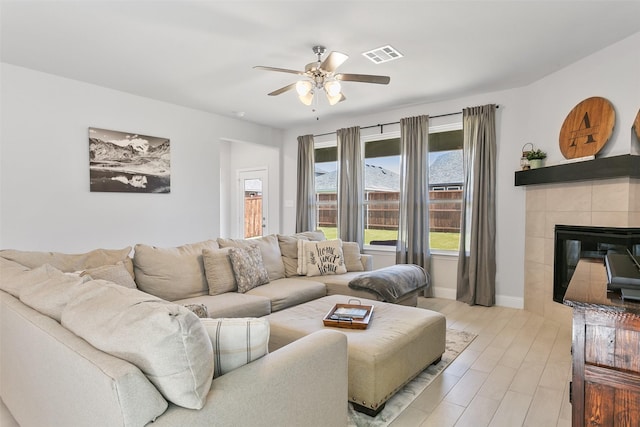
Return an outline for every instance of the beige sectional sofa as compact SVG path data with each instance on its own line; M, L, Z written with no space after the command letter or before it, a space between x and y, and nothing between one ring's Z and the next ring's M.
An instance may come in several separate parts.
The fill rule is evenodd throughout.
M193 425L211 426L242 425L346 425L347 415L347 344L343 333L321 330L269 354L259 354L224 375L213 377L213 361L222 351L205 325L187 306L204 305L210 318L256 318L333 293L376 298L373 294L355 292L346 286L348 278L371 269L372 260L351 243L343 243L345 275L300 276L297 270L297 240L320 241L325 237L316 231L292 236L274 235L248 240L216 239L166 249L138 243L134 249L111 250L99 249L83 254L0 250L1 355L0 360L0 396L21 426L58 425L90 426ZM268 283L246 289L245 277L238 276L231 255L255 253L258 247ZM172 359L170 366L184 366L185 379L178 385L157 365ZM339 276L345 277L342 285L333 282Z

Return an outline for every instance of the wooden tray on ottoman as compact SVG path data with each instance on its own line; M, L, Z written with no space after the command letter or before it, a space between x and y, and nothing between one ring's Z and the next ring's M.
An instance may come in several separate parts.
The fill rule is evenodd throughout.
M361 305L357 299L358 304L352 304L350 299L349 303L345 304L338 303L327 313L323 319L324 326L327 326L352 329L365 329L368 327L373 311L373 305Z

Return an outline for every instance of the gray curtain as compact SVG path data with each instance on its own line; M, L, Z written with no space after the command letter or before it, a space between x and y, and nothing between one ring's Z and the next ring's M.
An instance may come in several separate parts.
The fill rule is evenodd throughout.
M491 306L495 304L495 282L496 268L495 245L496 217L495 207L496 167L496 150L495 105L487 105L463 109L463 155L464 183L462 209L460 247L458 266L457 300L473 305Z
M316 213L315 174L315 161L314 140L313 135L306 135L297 137L298 143L298 154L297 173L298 177L297 186L296 232L311 231L317 229Z
M352 128L338 129L337 134L338 166L338 186L337 203L338 215L337 219L338 237L344 241L357 242L362 249L364 238L363 202L364 189L363 178L363 158L359 127L350 127Z
M396 264L415 264L423 267L429 275L430 269L429 226L429 204L428 163L428 115L400 119L401 132L400 145L400 189L398 237L396 248ZM434 294L430 281L424 292L424 296L430 297Z

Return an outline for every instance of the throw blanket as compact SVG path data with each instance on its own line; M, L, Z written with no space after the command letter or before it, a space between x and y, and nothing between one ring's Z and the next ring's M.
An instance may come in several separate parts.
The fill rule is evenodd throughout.
M410 292L428 285L429 278L428 274L422 267L412 264L398 264L362 274L350 281L348 286L353 289L370 291L380 296L383 301L394 303Z

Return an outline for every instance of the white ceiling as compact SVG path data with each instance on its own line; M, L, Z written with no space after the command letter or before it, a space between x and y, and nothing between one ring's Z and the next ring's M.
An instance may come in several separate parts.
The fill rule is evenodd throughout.
M398 1L161 1L61 1L1 0L1 61L229 117L244 111L244 120L279 128L288 128L341 115L360 115L406 106L526 85L640 30L640 1ZM297 75L252 69L257 65L303 70L306 63L316 60L311 47L317 44L348 54L351 58L339 68L339 72L390 75L391 81L388 86L351 82L342 83L347 100L331 107L323 97L313 108L299 103L294 90L273 98L266 94L295 81ZM375 65L362 56L362 52L389 44L405 55L401 60Z

